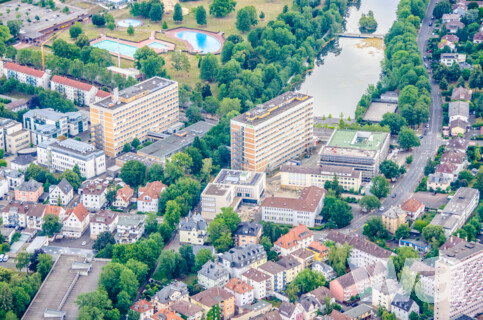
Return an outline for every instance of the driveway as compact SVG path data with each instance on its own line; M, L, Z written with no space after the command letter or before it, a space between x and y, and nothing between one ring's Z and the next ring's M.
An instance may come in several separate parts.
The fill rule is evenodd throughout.
M90 238L90 232L89 227L84 233L81 238L77 239L66 239L68 238L56 240L50 244L53 246L64 248L70 247L68 248L88 249L92 249L93 243L94 245L95 240L91 239ZM85 240L86 244L82 246L82 244Z

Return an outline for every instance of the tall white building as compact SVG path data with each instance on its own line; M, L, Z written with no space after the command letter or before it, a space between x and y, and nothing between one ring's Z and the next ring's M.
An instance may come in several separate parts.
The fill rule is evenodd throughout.
M105 173L106 169L106 161L104 151L96 149L93 145L71 139L62 141L51 139L40 143L37 147L38 159L38 163L46 166L51 170L63 172L67 169L73 169L75 165L78 165L82 176L88 179Z
M22 123L12 120L13 119L0 118L0 148L4 149L5 153L16 154L19 150L30 147L30 133L22 128Z

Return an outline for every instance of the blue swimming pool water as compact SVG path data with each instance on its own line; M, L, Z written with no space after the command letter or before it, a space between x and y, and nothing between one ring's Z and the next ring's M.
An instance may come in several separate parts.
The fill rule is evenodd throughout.
M212 53L217 51L220 49L221 45L220 41L217 39L204 33L193 31L182 31L175 34L177 38L184 40L190 43L193 47L195 51L200 51L203 53Z
M120 27L129 27L129 25L132 25L133 27L137 27L143 24L142 23L140 20L134 19L123 19L118 21L117 24Z
M133 57L135 53L138 48L133 46L128 45L121 43L118 44L116 41L105 39L91 46L107 50L111 52L118 53L118 49L121 55ZM160 42L153 42L147 45L154 49L166 49L169 47L164 44Z

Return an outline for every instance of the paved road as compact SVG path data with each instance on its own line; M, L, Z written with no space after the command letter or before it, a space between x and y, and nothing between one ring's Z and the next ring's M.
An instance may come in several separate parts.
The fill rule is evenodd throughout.
M442 142L440 136L443 117L442 104L442 100L437 83L432 79L430 74L432 102L430 106L430 119L429 123L430 127L427 134L421 141L421 146L415 149L413 153L413 162L406 173L395 186L392 192L396 194L395 198L389 197L382 203L385 209L403 202L411 197L415 189L424 175L423 171L428 158L433 158L439 146ZM432 32L432 28L428 25L431 20L432 12L437 1L432 0L428 6L426 17L423 21L417 40L418 47L422 56L426 56L426 49L428 40ZM375 213L362 216L353 220L350 226L344 229L343 232L350 233L362 233L362 227L370 216L381 215L380 211Z

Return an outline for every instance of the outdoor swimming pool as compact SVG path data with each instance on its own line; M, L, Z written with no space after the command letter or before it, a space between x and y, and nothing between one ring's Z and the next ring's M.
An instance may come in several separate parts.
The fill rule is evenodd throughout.
M115 41L106 39L92 45L94 47L107 50L113 53L118 53L118 48L120 54L126 56L133 57L138 47L127 45L123 43L119 43L119 44ZM168 46L160 42L152 42L148 44L148 47L155 49L168 49Z
M180 39L186 41L192 45L194 51L199 51L202 53L210 53L217 52L221 48L221 44L219 40L214 37L201 32L191 31L181 31L177 33L176 32L175 36Z
M143 24L142 23L140 20L134 19L123 19L118 21L117 24L120 27L129 27L129 25L132 25L133 27L137 27Z

